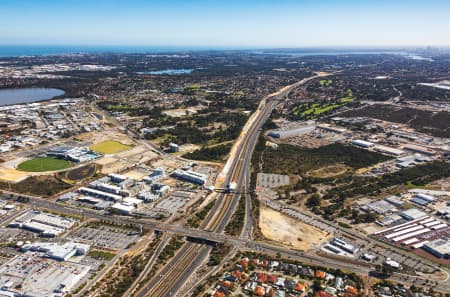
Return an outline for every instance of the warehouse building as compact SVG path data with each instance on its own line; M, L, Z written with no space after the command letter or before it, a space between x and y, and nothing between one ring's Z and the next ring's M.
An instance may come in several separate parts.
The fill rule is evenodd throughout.
M171 176L181 180L187 181L196 184L202 185L206 184L208 177L206 174L203 174L189 170L175 170L171 175Z
M19 217L8 225L9 227L13 227L25 229L30 231L39 233L41 236L50 237L54 237L60 235L75 224L75 220L51 214L41 212L37 211L29 211Z
M369 148L374 146L374 143L368 141L357 139L359 140L355 140L351 142L352 144L356 146L365 148Z
M307 125L309 126L305 126L294 128L295 129L277 130L271 131L267 134L271 137L281 139L291 137L303 135L311 132L315 130L317 126L313 125Z
M448 239L444 239L440 238L426 243L422 246L422 248L439 258L441 258L450 259L450 240Z
M44 257L50 258L59 261L66 261L73 256L78 255L85 255L89 251L90 247L89 245L80 243L68 242L62 244L51 242L36 242L34 243L26 244L21 247L21 250L25 252L30 251L36 252L40 252L44 253Z
M112 201L121 201L123 197L119 195L109 193L90 188L84 187L82 187L78 189L78 192L83 194L86 195L101 198L105 200Z
M425 213L421 211L416 208L411 208L400 213L400 217L401 216L407 220L415 220L426 216L426 213Z
M87 275L90 269L90 266L72 262L57 261L48 258L42 257L42 253L30 251L15 257L0 267L0 295L11 296L41 297L52 296L64 296L74 290Z

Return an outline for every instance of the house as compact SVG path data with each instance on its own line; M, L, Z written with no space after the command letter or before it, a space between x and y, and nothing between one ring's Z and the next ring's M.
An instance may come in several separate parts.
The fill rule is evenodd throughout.
M254 294L257 296L264 296L266 292L265 293L265 289L261 286L256 286L256 288L254 290Z
M257 282L259 283L263 283L264 284L267 280L268 277L267 274L263 273L258 273L256 274L257 278Z
M323 291L320 291L316 293L315 296L316 297L333 297L333 296Z
M321 279L325 279L326 274L325 272L320 270L316 270L315 273L315 277Z
M225 297L225 294L222 292L217 290L214 294L213 297Z
M267 279L267 283L268 282L272 284L275 284L276 283L278 278L277 277L276 275L268 275Z
M307 285L308 284L299 282L295 285L294 290L294 291L299 292L305 292L307 289Z
M357 288L350 286L346 286L345 291L348 293L355 295L355 296L358 295L359 292Z

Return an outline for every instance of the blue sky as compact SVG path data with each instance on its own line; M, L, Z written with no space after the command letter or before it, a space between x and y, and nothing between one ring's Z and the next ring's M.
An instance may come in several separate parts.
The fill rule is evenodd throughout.
M266 47L356 46L450 46L450 1L430 0L279 0L268 1L264 0L222 0L183 0L146 0L0 0L0 44L7 45L136 45L159 46L197 46Z

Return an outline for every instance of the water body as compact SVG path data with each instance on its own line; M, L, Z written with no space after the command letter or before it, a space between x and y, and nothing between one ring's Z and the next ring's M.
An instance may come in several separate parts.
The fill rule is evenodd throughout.
M383 54L396 55L401 55L405 56L410 53L403 51L327 51L323 51L317 50L319 51L300 51L296 52L296 51L291 52L285 51L264 51L260 52L258 51L254 53L260 54L275 55L298 56L331 56L354 55L379 55Z
M47 100L54 98L54 97L63 95L65 93L63 90L54 88L20 88L16 89L0 89L0 106L16 104L23 103L29 103L38 101Z
M167 70L149 71L143 71L137 72L137 74L144 75L177 75L190 74L195 70L193 69L165 69Z
M126 54L133 53L145 54L156 53L172 53L181 52L198 51L215 49L216 50L225 50L234 49L236 48L224 47L216 47L212 48L208 47L194 46L190 47L162 46L158 47L144 46L69 46L42 46L38 45L34 46L20 46L4 45L0 47L0 57L34 56L58 55L62 55L82 53L94 54L107 53L122 53Z

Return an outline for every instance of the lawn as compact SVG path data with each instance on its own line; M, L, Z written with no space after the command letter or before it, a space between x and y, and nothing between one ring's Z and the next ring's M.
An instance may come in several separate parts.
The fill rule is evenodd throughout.
M22 171L33 172L42 172L59 170L68 168L72 167L72 163L65 160L48 157L42 157L40 158L36 158L29 160L25 161L18 165L17 169Z
M121 143L116 141L104 141L97 144L90 146L90 149L96 152L104 154L114 154L128 149L130 146Z

